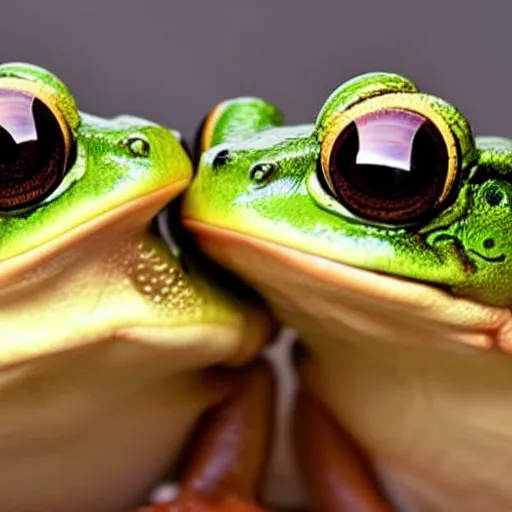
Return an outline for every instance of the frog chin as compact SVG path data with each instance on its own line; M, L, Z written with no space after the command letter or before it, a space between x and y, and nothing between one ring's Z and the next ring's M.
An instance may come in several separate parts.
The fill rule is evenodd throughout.
M512 336L507 328L512 324L512 318L509 309L485 304L472 299L454 295L448 290L426 282L413 281L352 266L275 243L188 219L187 227L194 232L199 245L218 263L228 268L255 288L270 304L278 319L287 324L297 324L307 336L312 328L335 325L334 318L344 329L349 324L355 331L367 322L372 324L377 318L386 319L385 328L391 333L398 324L405 324L409 330L406 336L411 336L420 325L425 327L429 338L435 339L437 330L449 328L452 332L451 336L463 346L490 349L497 343L508 343Z
M27 250L0 262L0 296L25 286L27 282L31 285L38 281L44 281L69 268L80 259L93 257L104 252L123 239L142 238L148 231L152 220L162 208L182 191L184 185L179 182L137 198L97 216L64 232L55 239Z
M273 326L265 311L250 307L236 307L236 302L228 300L194 272L188 275L162 239L147 222L135 228L93 241L88 237L79 244L73 244L71 250L60 252L39 267L32 267L8 287L0 288L0 323L2 327L2 350L0 354L0 367L46 355L96 344L112 344L170 351L176 355L176 361L188 368L199 365L228 361L234 364L252 359L266 341Z

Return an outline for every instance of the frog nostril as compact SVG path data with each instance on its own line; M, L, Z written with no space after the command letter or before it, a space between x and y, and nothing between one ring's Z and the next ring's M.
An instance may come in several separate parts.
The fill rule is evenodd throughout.
M214 158L212 165L212 169L217 169L225 164L230 160L231 156L228 150L221 150Z
M127 137L123 142L125 146L130 152L132 156L137 157L148 157L150 152L150 144L146 137L141 134L135 134Z
M494 248L495 244L494 240L490 238L483 240L483 245L485 249L490 249Z
M488 205L492 207L500 205L504 201L505 197L503 191L498 188L494 187L488 187L484 192L484 198L488 204Z

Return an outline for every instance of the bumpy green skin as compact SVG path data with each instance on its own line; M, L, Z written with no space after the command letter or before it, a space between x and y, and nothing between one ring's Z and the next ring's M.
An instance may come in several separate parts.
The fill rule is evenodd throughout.
M80 121L80 115L77 109L75 101L65 84L57 77L43 68L27 63L7 63L0 66L0 77L23 79L42 84L50 90L58 103L61 111L66 119L71 130L75 135Z
M76 108L75 101L66 87L56 76L41 68L27 64L14 64L0 66L0 86L2 77L20 78L38 82L54 97L73 134L76 144L76 158L59 188L45 201L22 215L0 216L0 263L56 239L61 235L99 216L146 194L157 191L173 182L185 181L191 178L192 169L187 155L180 143L168 129L135 117L123 116L108 120L81 113ZM147 144L149 151L140 151L142 145Z
M342 85L327 99L314 125L283 127L274 121L273 126L254 130L251 136L231 138L229 127L231 120L240 119L245 112L247 125L268 125L273 108L258 99L229 100L211 128L216 145L205 151L200 161L198 173L186 197L184 216L302 251L375 271L439 285L456 294L494 305L512 305L512 141L500 139L474 139L469 123L457 109L440 99L417 91L413 83L400 76L380 73L360 76ZM369 97L396 92L422 95L450 126L461 152L462 176L455 200L425 225L394 227L371 224L351 216L321 184L318 176L321 144L329 124L338 113ZM216 155L227 150L230 156L221 166L212 166ZM254 166L266 164L264 172ZM233 122L233 131L239 129L238 122Z
M212 138L208 142L211 146L219 144L228 140L242 139L260 131L276 126L280 126L284 124L284 119L281 113L272 105L262 100L251 98L240 98L234 103L229 101L224 104L219 104L219 111L218 122L215 123L215 128L212 133Z

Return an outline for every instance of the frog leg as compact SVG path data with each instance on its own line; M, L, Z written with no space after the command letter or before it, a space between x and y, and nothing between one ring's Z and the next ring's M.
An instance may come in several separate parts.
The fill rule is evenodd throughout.
M367 459L355 442L338 424L326 408L314 395L304 382L301 382L294 411L293 426L295 450L302 478L310 496L313 510L320 512L397 512L389 503L380 487Z
M223 400L205 413L192 440L191 448L185 455L187 456L184 474L180 480L178 495L169 502L142 508L136 512L260 512L264 510L257 505L269 456L274 412L274 378L271 367L267 362L260 360L241 369L234 370L233 391Z

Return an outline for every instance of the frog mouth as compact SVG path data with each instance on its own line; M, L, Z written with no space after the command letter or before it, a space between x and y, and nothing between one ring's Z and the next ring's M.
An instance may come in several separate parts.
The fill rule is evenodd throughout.
M280 305L296 300L300 290L306 290L310 293L336 293L347 297L348 305L356 297L374 305L377 310L386 309L417 314L421 321L431 322L434 317L438 323L460 331L460 339L464 345L490 348L494 343L489 333L500 331L510 321L510 311L490 304L485 304L461 297L454 296L440 286L392 275L384 274L329 259L290 247L282 246L272 241L253 238L241 233L188 218L185 223L190 231L194 232L201 246L219 263L231 269L253 286L265 297L273 303ZM476 269L463 247L458 259L463 263L467 262Z
M262 304L263 300L259 294L242 280L207 256L201 249L193 233L187 229L182 219L182 208L184 197L180 196L167 205L154 220L152 227L163 240L173 255L179 262L186 273L193 269L211 284L228 294L256 304Z

